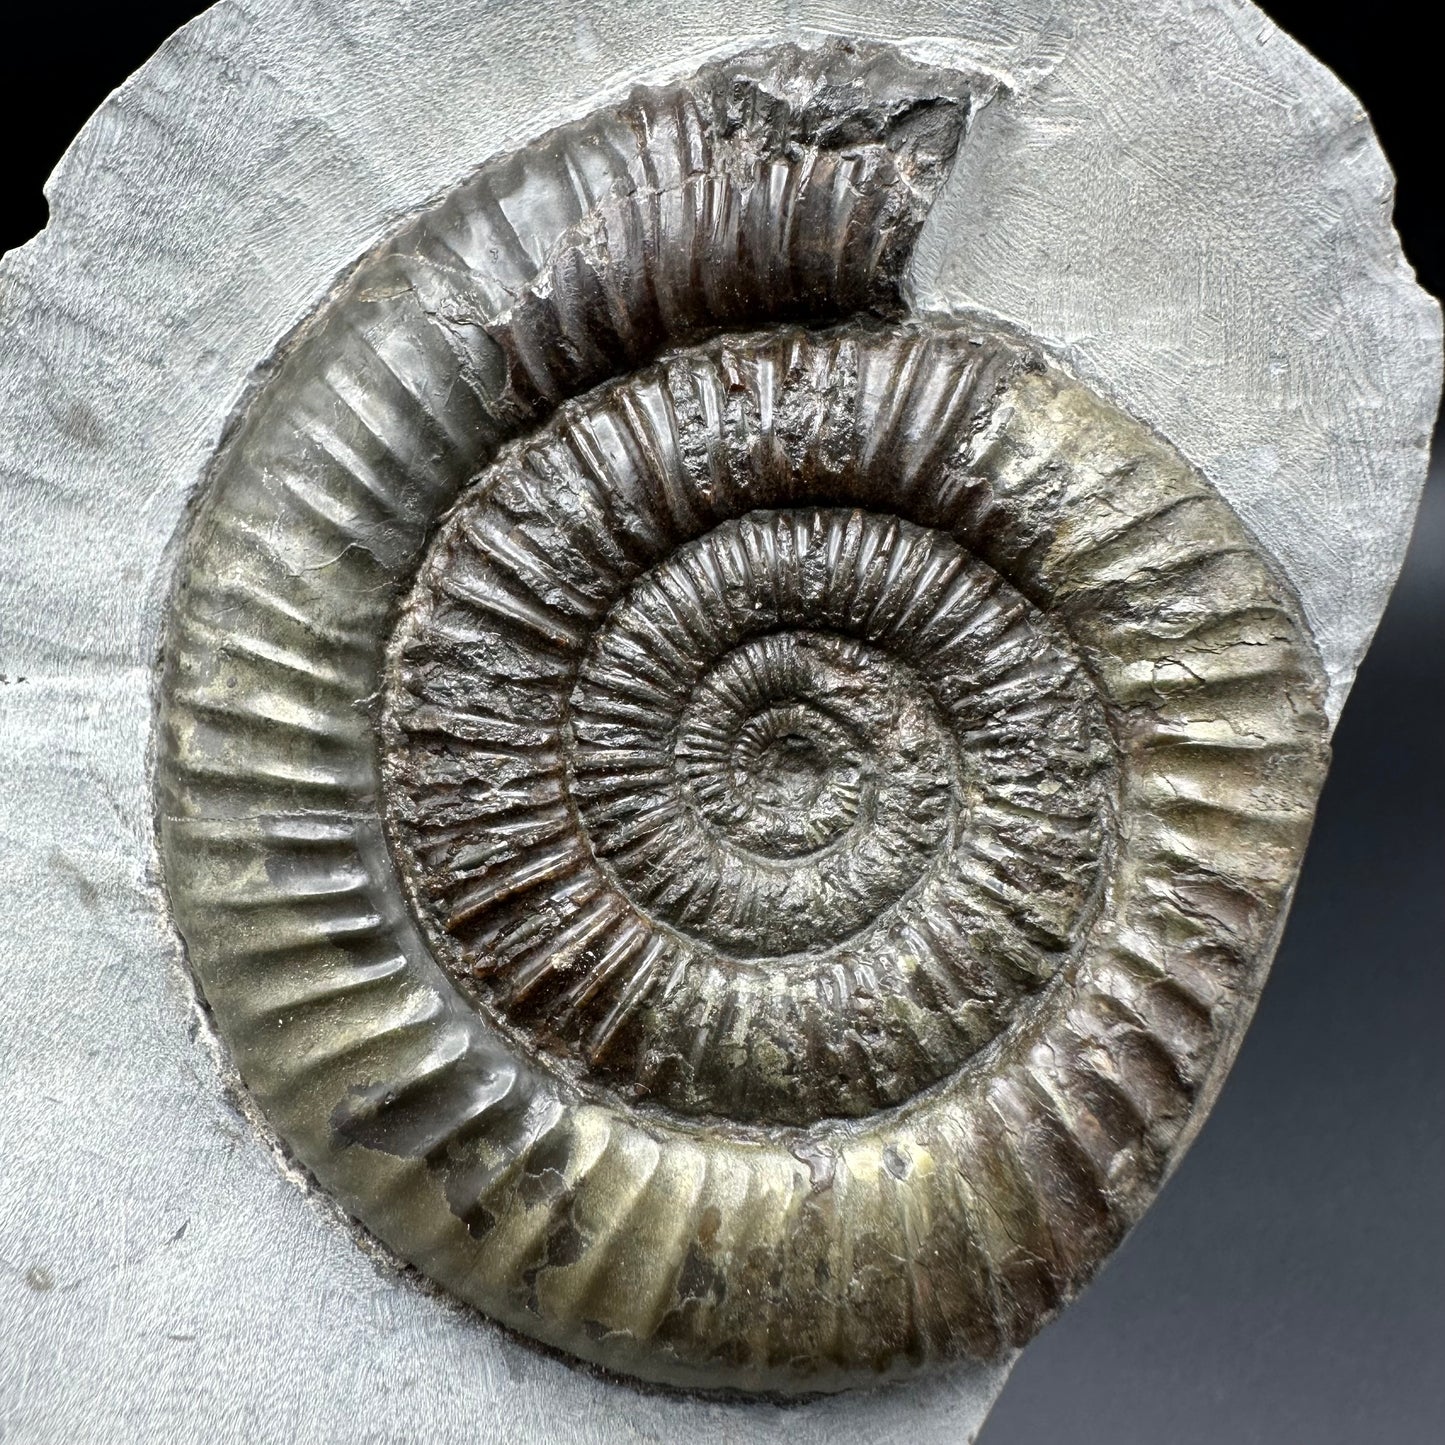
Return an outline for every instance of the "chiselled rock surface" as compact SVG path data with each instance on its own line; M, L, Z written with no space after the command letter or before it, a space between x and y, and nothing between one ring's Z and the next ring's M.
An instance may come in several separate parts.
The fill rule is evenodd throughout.
M1328 718L1338 715L1405 552L1440 390L1439 307L1416 286L1390 226L1390 170L1354 97L1252 4L1160 0L717 0L479 5L473 0L217 0L108 98L51 177L47 230L0 260L0 863L6 1006L0 1013L0 1253L0 1434L12 1439L332 1443L376 1435L454 1445L723 1440L734 1445L955 1445L974 1437L1014 1355L929 1370L901 1387L788 1400L636 1389L625 1376L573 1367L579 1352L657 1376L806 1390L876 1377L805 1356L771 1370L766 1313L715 1370L661 1342L716 1306L718 1259L781 1199L860 1203L855 1177L816 1144L912 1117L967 1075L996 1080L976 1127L1017 1141L991 1175L953 1146L933 1157L980 1210L987 1245L911 1255L922 1302L954 1260L1001 1260L992 1294L1008 1305L1057 1264L1013 1212L987 1214L1064 1136L1023 1123L1008 1059L1078 975L1081 950L997 1007L997 1031L900 1104L782 1124L839 1102L733 1097L733 1114L688 1112L618 1053L589 1063L581 1013L504 1000L510 979L450 932L407 849L406 795L382 777L408 692L385 663L453 506L517 442L555 424L557 398L589 405L674 353L791 330L827 348L841 329L960 330L998 342L998 319L1039 340L1054 365L1171 440L1279 567L1329 674ZM843 657L906 697L904 664L868 640L798 626L794 661L748 650L793 700L748 722L705 680L684 709L679 787L698 785L695 833L777 860L820 832L838 856L864 838L849 790L892 736L860 689L828 724ZM1268 945L1192 1015L1177 1001L1169 1037L1200 1040L1187 1070L1153 1049L1167 995L1071 994L1097 1034L1086 1095L1035 1078L1081 1125L1103 1189L1140 1207L1207 1112L1252 1007ZM657 305L625 266L604 293L653 308L584 367L548 339L537 371L508 326L575 342L635 314L586 301L635 235L663 267L682 240L674 179L726 167L750 205L764 161L798 205L806 173L871 166L893 193L868 200L897 237L877 267L851 247L848 311L820 260L838 235L824 206L793 231L787 295L760 289L755 262L772 231L671 273ZM685 1182L678 1136L799 1145L775 1176L658 1236L652 1203ZM651 1283L632 1260L677 1259L682 1311L632 1301L637 1344L599 1323L584 1299L600 1196L610 1190L615 1271ZM831 35L894 39L914 60L877 54L866 82L838 55L826 107L775 52L739 65L773 97L734 106L718 57ZM855 1226L849 1319L872 1312L882 1367L909 1372L907 1319L881 1295L901 1266ZM638 1172L617 1169L590 1114L565 1104L579 1149L485 1154L508 1108L541 1126L564 1088L627 1141ZM1128 837L1187 842L1126 808L1120 748L1095 918L1103 921ZM1013 587L1095 676L1091 645L1071 615L956 530L950 541ZM902 506L823 493L764 505L771 514L848 513L940 531ZM683 89L711 158L679 162L665 96ZM461 1296L562 1347L541 1350L396 1266L398 1250ZM1226 897L1193 862L1175 861L1175 896L1218 918ZM1195 790L1217 801L1237 765L1194 741ZM724 772L694 747L714 698L734 740ZM674 926L649 878L617 882L658 933ZM1380 1115L1423 1117L1423 1098L1362 1080ZM891 118L798 133L805 111L875 111ZM859 1054L842 1084L885 1084L885 1056ZM1096 686L1112 739L1154 706L1113 705ZM693 277L729 310L710 320L677 286ZM1346 1180L1355 1161L1316 1151L1321 1180ZM1188 718L1191 738L1225 715L1211 697ZM1110 1154L1132 1117L1146 1145ZM959 768L957 818L981 776ZM776 1264L758 1261L756 1300L766 1302ZM1191 964L1182 931L1169 975ZM602 847L605 818L577 820Z
M962 1357L997 1358L1028 1338L1093 1272L1153 1196L1259 986L1306 839L1325 760L1324 676L1291 590L1231 508L1167 443L1071 377L1030 340L962 317L906 315L901 271L962 136L974 82L869 46L748 55L605 112L487 166L362 261L265 374L217 458L181 564L161 687L161 834L168 887L196 972L249 1085L299 1158L376 1233L437 1280L506 1323L575 1355L667 1384L785 1392L838 1390Z

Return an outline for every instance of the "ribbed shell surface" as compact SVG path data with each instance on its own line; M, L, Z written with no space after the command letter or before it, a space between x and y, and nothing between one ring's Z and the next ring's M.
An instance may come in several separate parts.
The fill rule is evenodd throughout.
M872 46L748 55L625 101L488 165L359 262L261 376L217 458L185 542L159 688L158 799L167 888L198 979L250 1090L318 1183L419 1269L504 1323L584 1359L669 1385L785 1392L835 1390L1022 1343L1088 1279L1152 1198L1221 1077L1262 982L1302 854L1326 759L1322 672L1289 587L1224 501L1166 442L1070 377L1031 342L968 319L906 314L906 259L965 129L973 83Z

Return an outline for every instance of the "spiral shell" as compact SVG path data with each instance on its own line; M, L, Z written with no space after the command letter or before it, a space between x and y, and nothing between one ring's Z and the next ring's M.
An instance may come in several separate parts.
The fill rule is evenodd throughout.
M217 459L186 543L161 676L158 766L166 882L198 978L250 1089L317 1180L408 1260L499 1320L580 1357L666 1384L776 1391L833 1390L1024 1342L1093 1272L1148 1203L1216 1087L1267 967L1325 766L1323 678L1293 596L1229 506L1166 442L1064 373L1033 342L963 318L906 316L901 286L910 250L964 131L973 83L877 47L838 44L742 56L604 111L487 166L359 262L261 379Z

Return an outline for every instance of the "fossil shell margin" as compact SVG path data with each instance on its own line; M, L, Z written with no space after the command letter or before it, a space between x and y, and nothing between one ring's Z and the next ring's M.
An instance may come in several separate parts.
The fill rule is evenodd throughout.
M449 503L466 457L618 363L586 359L594 333L629 362L647 354L650 334L689 336L686 293L619 301L588 255L606 257L642 190L588 179L586 126L473 182L547 192L546 168L563 157L582 224L565 222L536 282L480 329L456 294L456 250L392 241L303 339L234 435L191 555L216 560L183 573L166 686L163 844L177 920L249 1085L320 1180L420 1267L504 1321L588 1359L673 1384L785 1391L834 1389L905 1374L935 1359L995 1357L1022 1342L1092 1273L1163 1177L1214 1055L1253 996L1302 847L1323 763L1323 680L1286 588L1218 498L1169 448L1017 342L977 343L965 322L881 342L900 376L936 341L960 340L983 356L988 382L940 389L969 400L936 454L899 430L897 493L923 487L922 514L951 527L1073 630L1132 745L1125 818L1138 827L1114 874L1129 899L1110 945L1083 958L1033 1015L942 1092L983 1089L962 1112L920 1099L877 1132L776 1146L691 1134L578 1097L506 1047L441 974L395 889L378 818L366 698L379 660L379 630L433 515ZM853 283L845 245L811 288L810 310L886 306L896 261ZM1182 581L1171 624L1191 662L1142 646L1154 574ZM908 196L914 109L904 132L875 150L884 194ZM893 1267L901 1227L946 1284L926 1290ZM721 291L713 326L777 308L769 278L752 305ZM414 235L463 235L475 211L444 201ZM1148 752L1214 748L1204 774L1148 766ZM955 497L956 515L926 500L932 473ZM345 602L315 615L317 576ZM1270 812L1232 839L1263 788ZM866 1334L847 1293L860 1283L868 1293ZM673 134L682 154L702 135L685 118ZM640 94L638 105L668 115L672 96ZM256 604L270 620L250 634L239 620ZM516 1124L501 1136L480 1125L492 1112ZM1241 727L1258 739L1253 758L1230 738ZM660 334L632 323L661 304ZM917 1194L923 1225L889 1191ZM1222 611L1225 632L1194 645ZM855 1224L831 1217L846 1198Z

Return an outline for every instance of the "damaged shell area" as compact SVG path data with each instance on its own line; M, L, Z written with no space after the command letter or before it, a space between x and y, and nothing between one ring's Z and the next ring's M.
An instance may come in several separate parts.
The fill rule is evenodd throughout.
M836 44L747 54L627 99L487 165L363 258L263 373L214 463L182 554L158 695L157 781L165 884L197 978L249 1090L318 1183L405 1259L497 1320L580 1358L666 1385L776 1392L844 1390L1021 1344L1087 1280L1152 1198L1218 1083L1267 969L1326 763L1322 675L1290 589L1210 484L1156 435L1068 376L1030 342L956 319L906 315L904 281L911 249L985 86L877 46Z

